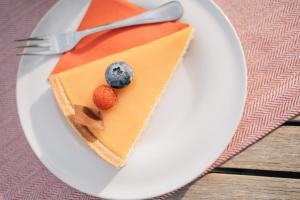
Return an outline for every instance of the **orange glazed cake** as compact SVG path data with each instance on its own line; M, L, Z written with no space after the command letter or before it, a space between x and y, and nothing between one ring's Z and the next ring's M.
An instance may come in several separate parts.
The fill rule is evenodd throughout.
M116 30L120 32L116 35L114 31L106 33L105 38L108 40L106 53L100 53L97 59L97 53L91 49L80 52L80 49L76 49L62 56L60 61L49 78L51 86L59 106L66 118L74 129L85 142L100 156L105 160L117 168L123 166L126 162L129 153L133 147L166 85L180 61L189 43L192 33L192 28L188 25L175 22L171 22L152 25L147 25ZM121 61L131 66L134 76L130 84L126 87L122 89L113 89L112 95L116 94L117 100L114 106L108 109L99 109L99 106L95 104L93 97L95 89L100 85L107 84L105 74L108 66L117 61ZM87 18L93 10L91 6L96 6L96 2L108 7L117 6L124 13L138 14L142 9L125 1L117 0L105 0L101 1L93 1L83 22L87 23ZM128 37L133 37L137 38L138 42L133 39L127 44L122 44L122 48L108 48L109 45L117 45L117 41L122 39L122 35ZM82 58L78 66L76 63L68 61L77 55ZM97 48L104 44L98 41L93 41ZM93 36L93 38L86 38L82 45L88 40L99 40ZM108 13L108 15L102 18L110 18ZM98 12L100 16L101 19L101 12Z

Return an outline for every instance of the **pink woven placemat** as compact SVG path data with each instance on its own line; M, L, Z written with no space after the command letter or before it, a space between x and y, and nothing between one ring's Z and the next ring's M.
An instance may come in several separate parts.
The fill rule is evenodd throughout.
M275 0L233 0L229 1L223 0L216 0L216 2L223 10L235 27L240 38L246 55L248 71L248 96L243 118L233 139L220 158L214 163L212 167L218 166L233 156L269 133L287 120L300 113L300 1L296 0L279 1ZM17 37L29 35L38 21L55 2L55 0L47 0L43 1L35 0L1 0L0 5L0 115L0 200L23 199L90 199L99 199L82 193L66 185L55 177L41 164L32 151L27 142L21 129L17 113L15 92L17 68L20 59L14 55L17 53L12 42Z

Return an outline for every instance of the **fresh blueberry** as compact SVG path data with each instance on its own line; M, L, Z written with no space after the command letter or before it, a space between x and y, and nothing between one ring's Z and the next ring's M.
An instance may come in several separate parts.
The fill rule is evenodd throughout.
M123 88L130 84L131 82L133 77L133 73L131 67L126 63L122 61L117 61L119 62L115 62L109 65L105 73L105 77L108 84L112 87L118 89Z

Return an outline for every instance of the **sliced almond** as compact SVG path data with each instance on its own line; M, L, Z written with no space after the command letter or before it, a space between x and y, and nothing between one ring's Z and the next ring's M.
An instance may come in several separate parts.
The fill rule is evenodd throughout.
M94 129L98 129L103 130L104 128L103 118L101 113L100 110L96 110L85 106L78 105L74 105L75 115L74 113L74 118L73 118L75 123L85 126L88 128Z

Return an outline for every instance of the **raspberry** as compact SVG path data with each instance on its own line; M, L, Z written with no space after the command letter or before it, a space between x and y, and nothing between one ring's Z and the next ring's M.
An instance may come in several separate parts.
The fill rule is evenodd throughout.
M98 87L94 90L93 99L93 100L95 104L99 109L106 110L114 106L117 100L117 96L115 92L112 87L111 87L107 85L102 85Z

